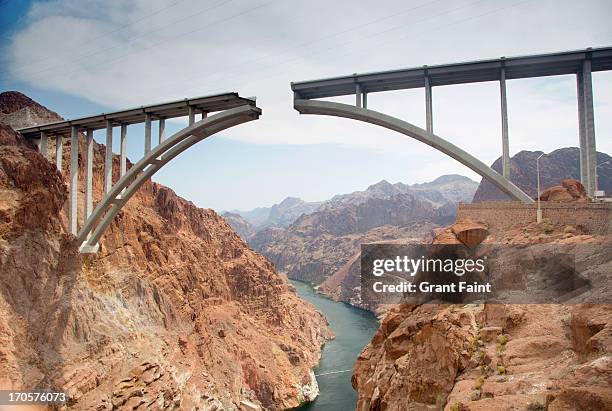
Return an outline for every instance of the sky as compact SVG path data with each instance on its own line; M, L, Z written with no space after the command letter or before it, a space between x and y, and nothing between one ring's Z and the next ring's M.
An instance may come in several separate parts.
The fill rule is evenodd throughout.
M19 90L66 118L71 118L197 96L234 91L245 97L255 96L264 113L258 121L246 123L204 140L164 167L153 178L200 206L223 210L269 206L290 195L314 201L361 189L381 180L409 183L430 181L443 174L456 173L480 180L471 170L430 147L402 135L374 126L345 119L300 115L292 107L291 82L366 72L612 45L612 2L560 0L400 0L386 1L336 0L52 0L48 1L0 0L0 90ZM579 144L575 76L550 77L507 81L510 146L511 155L523 150L549 151ZM481 83L433 88L434 132L489 164L501 155L501 136L499 83ZM425 115L423 89L369 94L368 107L424 127ZM612 154L612 72L593 73L597 150ZM128 154L133 161L141 155L144 142L141 127L128 129ZM167 136L185 126L187 119L176 119L167 124ZM331 100L354 103L354 95ZM94 135L102 143L103 130Z

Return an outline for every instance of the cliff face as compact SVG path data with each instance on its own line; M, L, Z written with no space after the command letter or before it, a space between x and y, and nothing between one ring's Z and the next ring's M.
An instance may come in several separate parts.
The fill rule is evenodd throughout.
M608 304L587 305L583 304L505 304L411 305L406 304L393 307L385 316L376 334L360 355L354 368L352 382L359 395L357 410L372 410L443 409L448 411L469 410L550 410L611 409L612 402L612 306ZM605 279L612 268L610 237L587 235L548 223L527 225L517 232L496 233L497 238L486 237L486 227L479 223L461 221L448 229L440 230L434 240L435 244L478 243L486 238L485 242L497 242L504 238L507 244L539 244L539 252L546 253L546 247L561 244L571 247L576 256L576 265L588 279ZM501 261L512 262L513 251L509 249L507 255L502 254ZM508 272L509 276L521 277L521 273Z
M226 212L221 215L224 219L241 238L246 241L256 234L256 231L252 224L251 224L240 215L241 214Z
M579 162L580 152L575 146L556 150L543 156L540 160L540 176L542 188L558 185L562 180L570 178L580 181L580 166ZM511 158L510 180L518 187L533 198L537 198L537 183L536 160L543 152L521 151ZM612 157L604 153L598 152L597 156L598 172L598 188L605 191L608 195L612 193ZM502 192L487 180L483 179L474 195L473 202L492 200L505 201L510 198ZM501 156L493 163L492 168L501 174Z
M104 236L99 254L85 257L79 254L74 236L67 234L65 213L67 190L62 175L28 143L6 126L0 127L0 365L0 387L24 389L50 387L68 392L72 409L131 409L140 405L163 409L228 409L254 404L273 410L290 408L315 397L317 388L311 369L318 361L322 342L330 335L323 317L310 305L299 300L290 284L277 274L269 261L252 251L213 210L200 209L163 186L148 181L128 203ZM103 146L95 145L94 198L101 198ZM70 144L65 145L64 164L68 163ZM39 106L28 109L21 112L40 111Z

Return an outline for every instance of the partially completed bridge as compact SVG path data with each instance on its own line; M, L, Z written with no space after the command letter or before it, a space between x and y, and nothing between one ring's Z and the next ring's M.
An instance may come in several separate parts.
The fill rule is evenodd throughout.
M258 119L261 113L254 98L244 98L235 93L224 94L177 101L52 123L18 130L25 137L36 141L42 153L47 154L49 139L56 139L55 164L62 171L63 140L70 137L71 145L69 191L69 230L80 240L80 253L94 253L98 251L100 238L121 209L135 192L162 167L181 153L198 142L218 132L242 123ZM106 141L104 171L104 195L94 208L92 187L94 154L93 149L93 131L99 129L106 129ZM143 157L128 170L126 153L128 126L144 122ZM79 136L81 132L86 132L84 224L78 228L78 188ZM113 127L120 127L120 163L119 180L113 181ZM188 125L166 139L165 120L177 117L188 117ZM158 122L157 145L152 146L152 122ZM196 114L201 119L196 121Z
M495 59L359 74L309 81L290 83L294 94L294 108L302 114L315 114L348 118L373 124L396 131L429 145L462 163L491 182L513 199L527 203L534 201L510 181L510 164L506 80L561 75L575 75L577 87L577 114L579 122L580 166L581 181L591 197L597 189L596 148L593 104L592 73L596 71L612 70L612 47L556 53ZM432 89L437 86L482 82L499 81L501 106L502 175L470 154L434 133ZM392 116L368 109L367 98L369 93L418 88L424 88L425 94L426 130ZM355 105L324 101L320 98L355 95Z
M535 201L509 181L510 163L506 87L506 79L514 79L572 74L576 76L577 84L581 179L591 197L597 188L596 152L591 72L612 70L612 47L559 53L507 58L362 74L296 83L291 84L294 95L294 108L303 114L316 114L348 118L378 125L401 133L431 146L460 162L490 181L513 199L527 203ZM69 177L69 230L81 242L80 253L95 253L99 248L99 240L115 217L135 192L162 167L181 153L206 137L239 124L258 119L261 113L254 98L242 98L236 92L182 100L36 126L17 130L26 138L36 141L42 153L47 154L49 138L56 141L55 161L58 169L62 170L63 142L66 137L71 139ZM502 137L502 175L478 159L433 132L433 115L432 88L437 86L479 82L498 81L500 85ZM423 88L425 92L426 130L402 120L367 108L367 95L371 93L413 88ZM93 175L93 132L100 129L106 130L106 142L104 168L104 195L94 208L92 187ZM143 157L128 170L126 153L128 126L144 122ZM84 220L82 227L78 226L79 139L80 133L85 133ZM113 182L113 130L116 126L120 128L119 179ZM165 120L177 117L188 117L188 125L167 139L165 135ZM320 100L324 97L355 95L355 106ZM152 122L158 122L157 145L153 146Z

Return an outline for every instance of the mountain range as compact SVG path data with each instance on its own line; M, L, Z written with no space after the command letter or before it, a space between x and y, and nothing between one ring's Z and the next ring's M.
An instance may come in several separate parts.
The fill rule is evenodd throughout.
M572 178L580 181L580 150L576 147L567 147L558 149L546 154L540 151L521 151L511 158L510 167L510 180L533 198L537 198L537 184L536 159L541 155L540 162L540 170L541 189L557 185L566 178ZM597 158L598 188L605 191L609 197L612 193L612 157L602 152L597 152ZM509 201L509 197L484 178L474 196L473 203L487 200ZM501 156L492 165L493 169L501 173Z
M270 259L279 271L286 273L289 277L319 285L331 276L359 252L360 243L385 240L426 238L435 228L454 220L458 201L471 201L478 184L466 177L455 175L448 175L427 183L412 185L400 183L392 184L384 180L370 186L366 190L336 196L318 205L316 211L300 216L286 228L270 227L258 231L247 240L253 248Z

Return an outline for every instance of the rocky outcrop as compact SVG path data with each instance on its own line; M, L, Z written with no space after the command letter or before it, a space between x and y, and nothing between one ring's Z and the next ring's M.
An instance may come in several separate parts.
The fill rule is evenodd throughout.
M612 306L608 304L487 304L445 305L434 304L414 305L405 304L395 306L385 315L375 336L359 357L354 369L352 382L359 395L357 407L359 411L424 409L465 410L598 410L612 408ZM507 241L511 244L573 245L577 266L582 267L582 274L591 279L604 279L612 266L609 237L603 236L585 236L574 230L565 230L542 224L525 228L522 232L547 231L545 236L517 233L520 238ZM461 244L459 237L475 228L480 233L474 237L465 236L473 247L480 240L484 246L497 239L490 235L486 236L484 224L464 220L437 232L433 244ZM513 252L509 251L506 261L511 262ZM546 253L545 245L539 252Z
M563 180L568 179L580 180L579 148L574 147L569 147L556 150L542 156L540 160L540 171L541 187L549 187L557 185ZM536 159L543 153L539 151L534 152L528 151L521 151L511 158L510 171L510 180L532 198L537 198L537 188ZM612 157L605 153L597 152L598 176L598 188L609 194L612 193ZM473 202L492 200L507 201L509 197L483 178L474 196ZM493 169L501 174L501 157L492 164Z
M51 388L69 393L71 410L136 409L238 409L247 403L270 410L291 408L310 398L306 387L312 387L312 367L318 362L321 345L330 335L323 316L297 297L294 290L266 259L252 251L215 211L198 208L165 187L148 181L122 210L104 236L99 254L84 257L77 252L76 238L66 232L66 182L56 168L9 127L0 126L0 389ZM101 198L104 147L95 144L94 198ZM63 154L67 161L70 148L68 141Z
M540 195L540 200L543 201L570 202L587 202L588 198L584 186L579 181L572 179L566 179L561 182L561 185L546 188Z
M226 212L221 215L224 219L232 228L244 241L248 241L251 237L255 235L256 231L254 227L239 214Z

